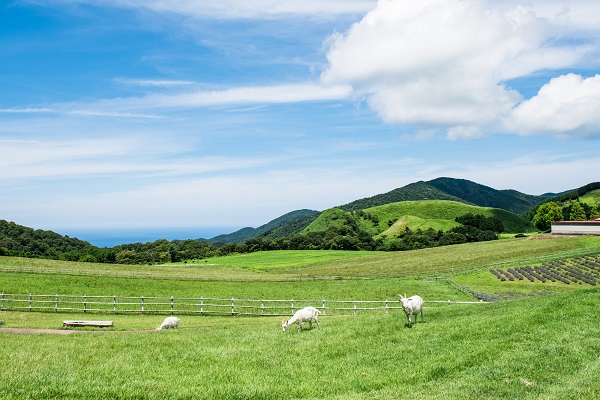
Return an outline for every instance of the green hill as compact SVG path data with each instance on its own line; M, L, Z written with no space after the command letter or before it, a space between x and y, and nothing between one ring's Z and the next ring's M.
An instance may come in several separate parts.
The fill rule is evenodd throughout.
M303 230L303 233L325 231L331 227L338 228L346 225L355 226L373 236L383 235L390 236L403 230L407 227L414 230L420 228L424 230L429 228L445 231L461 224L455 222L455 218L469 213L482 215L489 218L494 217L502 221L506 232L512 233L527 232L535 230L526 219L508 211L495 208L474 206L455 201L443 200L422 200L420 201L405 201L373 207L362 210L348 212L335 208L324 211L316 220Z

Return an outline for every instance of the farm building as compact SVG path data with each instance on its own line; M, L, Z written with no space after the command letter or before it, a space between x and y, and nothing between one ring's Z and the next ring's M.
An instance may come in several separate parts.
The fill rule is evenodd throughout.
M551 233L558 235L600 235L600 219L596 219L591 221L560 221L552 222L551 227Z

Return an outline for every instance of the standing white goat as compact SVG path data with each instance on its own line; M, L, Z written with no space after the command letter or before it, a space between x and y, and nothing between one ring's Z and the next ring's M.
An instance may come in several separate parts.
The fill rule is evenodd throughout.
M319 321L318 320L319 310L314 307L310 306L299 310L295 312L293 316L288 320L282 320L282 328L284 333L289 327L289 326L295 323L298 323L298 331L300 331L303 322L310 322L310 327L312 330L312 322L314 321L320 327Z
M158 330L173 328L177 328L178 326L179 320L180 322L179 318L172 316L166 318L160 326L155 329Z
M407 298L405 292L404 296L398 294L402 308L408 319L408 326L411 327L412 323L412 318L413 314L415 315L414 322L417 322L418 315L420 312L422 321L424 321L423 310L423 305L424 301L421 297L417 295Z

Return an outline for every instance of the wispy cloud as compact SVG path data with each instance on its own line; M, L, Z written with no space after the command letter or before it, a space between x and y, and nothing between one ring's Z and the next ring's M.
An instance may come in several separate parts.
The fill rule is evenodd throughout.
M187 147L165 140L155 140L145 137L57 140L3 140L0 161L0 179L7 181L30 179L68 179L98 176L148 176L160 177L191 176L226 171L243 170L271 164L276 158L254 157L233 157L209 155L191 158L185 156Z
M351 98L351 87L339 85L333 86L326 86L310 82L297 84L286 84L270 86L255 86L228 88L221 90L183 92L176 94L167 94L157 93L134 97L128 97L109 99L101 99L93 102L56 104L44 112L60 112L65 113L104 116L151 118L157 118L156 112L161 110L202 108L217 106L247 106L340 100L346 100ZM149 113L139 112L147 109Z
M154 112L161 109L178 109L200 108L216 106L258 106L262 105L340 100L351 100L352 92L350 86L339 85L327 86L311 82L306 83L274 85L270 86L254 86L227 88L220 90L202 90L172 94L154 93L142 96L100 99L95 101L59 103L47 108L22 108L0 109L2 113L56 113L108 117L137 118L161 118ZM139 110L153 110L154 113L139 112Z
M239 87L222 90L206 91L199 91L174 95L163 95L159 94L151 95L140 98L119 99L115 102L122 106L137 108L172 107L201 107L223 105L258 104L270 104L333 100L349 98L351 91L350 87L342 85L326 86L310 83L302 84L288 84L269 86L261 86ZM106 100L103 104L110 104L113 100Z
M293 0L223 0L217 1L207 0L185 1L161 0L105 0L104 3L118 7L136 9L144 9L162 13L168 12L184 15L189 17L235 19L245 18L260 19L271 19L298 16L310 17L322 19L334 18L343 14L363 14L374 6L377 0L305 0L301 1ZM91 0L74 0L82 3L98 3ZM58 0L72 2L73 0Z
M11 108L7 109L0 109L0 113L12 113L17 114L36 113L48 113L55 112L55 111L49 108Z
M192 85L195 83L193 81L175 80L163 80L141 79L134 79L118 78L114 80L120 84L132 86L151 87L174 87Z
M132 113L113 111L108 111L88 109L80 108L82 109L77 109L77 107L86 106L69 103L68 107L63 104L56 104L54 108L27 108L19 109L15 108L9 109L0 109L0 113L15 114L65 114L85 116L90 116L114 118L147 118L154 119L163 117L155 115L136 113Z

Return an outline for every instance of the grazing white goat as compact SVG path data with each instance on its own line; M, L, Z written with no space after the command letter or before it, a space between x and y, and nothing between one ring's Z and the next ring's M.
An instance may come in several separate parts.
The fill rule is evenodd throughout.
M172 316L166 318L160 326L155 329L158 330L174 328L178 327L179 320L180 322L179 318Z
M298 331L300 331L303 322L310 322L310 327L312 330L312 321L316 322L317 326L321 326L320 325L318 320L319 310L314 307L310 306L299 310L288 320L283 320L281 325L284 333L289 327L291 325L298 322Z
M423 300L420 296L416 295L409 298L406 297L406 294L402 295L398 294L400 297L400 301L402 308L408 319L408 326L411 327L412 321L412 316L415 315L414 322L417 322L418 315L420 312L422 321L424 321L423 310Z

